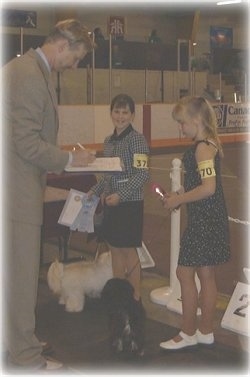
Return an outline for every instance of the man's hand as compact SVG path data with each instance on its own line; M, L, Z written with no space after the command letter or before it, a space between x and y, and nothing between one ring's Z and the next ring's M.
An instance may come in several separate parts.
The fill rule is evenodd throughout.
M81 149L73 151L72 152L72 157L73 155L72 163L72 167L82 167L86 166L90 163L94 161L96 158L95 156L97 151L85 149L87 150L79 150Z

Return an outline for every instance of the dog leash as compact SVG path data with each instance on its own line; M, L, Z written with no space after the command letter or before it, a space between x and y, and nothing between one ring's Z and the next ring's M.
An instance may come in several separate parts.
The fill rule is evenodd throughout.
M137 266L140 262L140 261L139 259L131 269L130 271L125 274L125 277L128 278L132 273Z
M137 266L140 262L139 258L138 260L135 264L125 275L126 278L128 278L132 273ZM100 253L100 251L101 243L99 243L96 249L96 252L94 260L95 261L97 260Z

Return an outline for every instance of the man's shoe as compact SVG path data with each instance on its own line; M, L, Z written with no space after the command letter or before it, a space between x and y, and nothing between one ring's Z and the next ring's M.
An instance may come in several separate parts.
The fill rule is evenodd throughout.
M45 356L53 354L54 350L53 349L49 343L45 341L40 341L40 343L42 346L42 355Z
M160 343L160 347L166 350L178 350L186 348L195 346L197 345L197 341L196 334L195 334L192 336L190 336L181 331L179 334L182 339L178 342L177 342L173 339L170 340L165 342Z
M44 370L58 370L63 368L63 364L60 362L54 359L47 357L45 359L45 364L39 369Z
M197 329L196 334L197 340L199 344L212 345L214 342L214 334L212 333L204 334L200 332L201 331Z

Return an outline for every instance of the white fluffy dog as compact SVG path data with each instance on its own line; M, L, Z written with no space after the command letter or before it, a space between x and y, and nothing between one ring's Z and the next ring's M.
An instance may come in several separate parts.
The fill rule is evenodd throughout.
M69 312L79 312L83 310L85 301L85 294L89 297L96 298L100 297L103 287L108 280L113 277L112 269L111 254L110 252L104 252L98 256L98 258L94 261L83 261L66 264L61 263L57 260L50 265L47 276L47 279L49 287L56 295L59 295L59 304L65 305L65 310Z

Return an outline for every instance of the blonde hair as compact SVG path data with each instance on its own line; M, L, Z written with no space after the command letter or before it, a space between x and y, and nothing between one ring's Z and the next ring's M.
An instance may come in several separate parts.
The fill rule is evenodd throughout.
M187 117L193 118L197 118L199 115L204 128L207 138L211 138L215 141L220 152L222 155L222 148L217 131L217 120L215 112L213 108L209 102L205 98L201 97L187 96L180 99L174 107L172 113L172 118L178 122L185 122Z
M66 39L69 43L72 48L80 44L84 44L86 51L88 52L92 51L95 47L95 45L88 30L80 21L73 19L66 19L57 23L51 31L47 38L46 37L45 43L52 43L60 39Z

